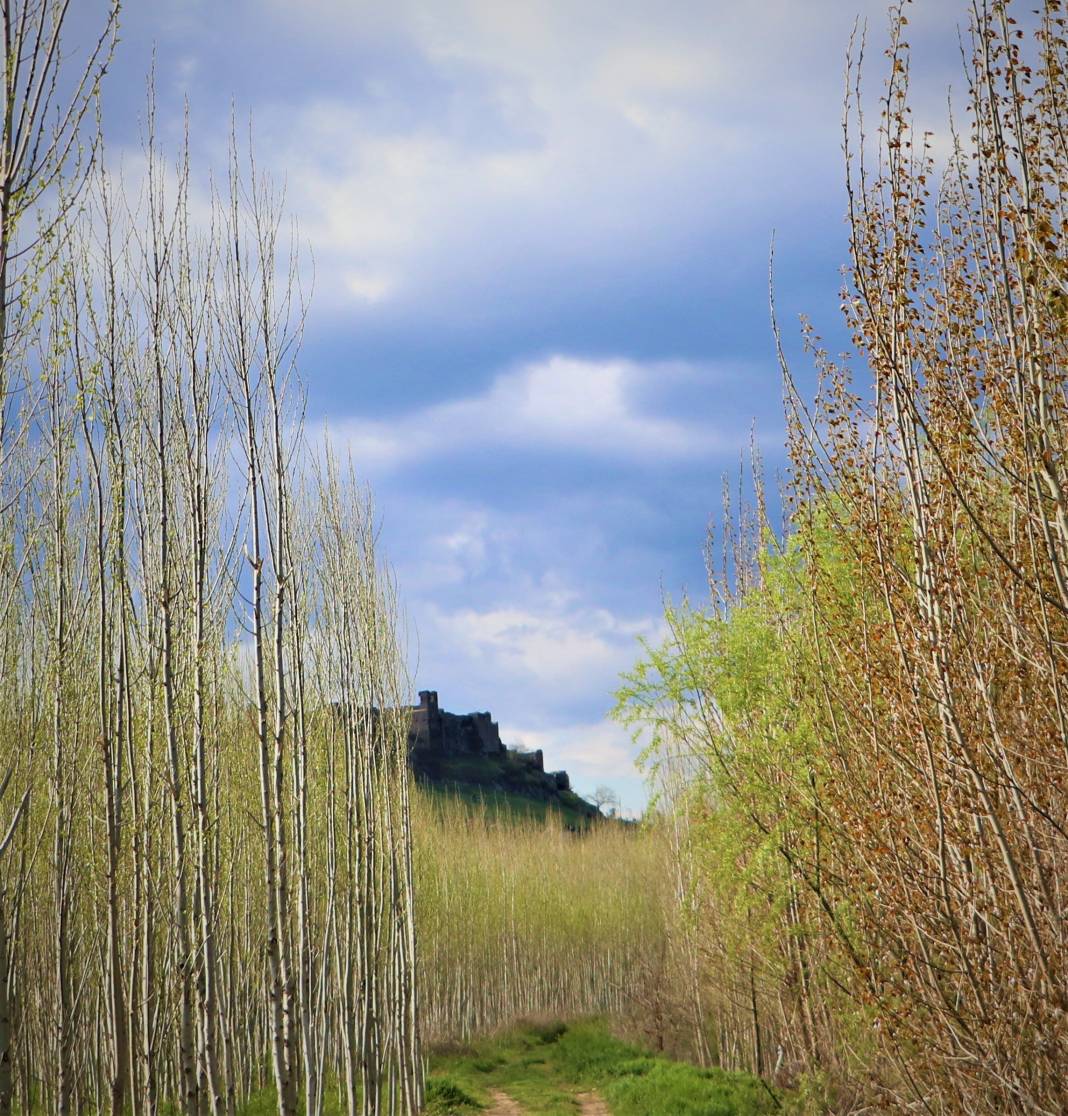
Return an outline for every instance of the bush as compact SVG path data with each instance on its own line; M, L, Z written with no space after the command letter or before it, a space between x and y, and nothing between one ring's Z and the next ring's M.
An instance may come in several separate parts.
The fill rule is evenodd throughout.
M429 1116L452 1116L481 1110L483 1105L449 1077L432 1077L427 1080L424 1111Z

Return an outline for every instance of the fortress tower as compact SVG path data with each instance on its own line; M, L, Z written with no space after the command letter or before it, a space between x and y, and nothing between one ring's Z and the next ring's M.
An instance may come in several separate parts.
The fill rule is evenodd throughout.
M493 721L489 712L477 712L459 715L440 710L437 691L424 690L419 693L419 705L413 707L409 736L409 743L412 751L449 754L468 753L491 755L503 753L505 749L501 741L497 723Z

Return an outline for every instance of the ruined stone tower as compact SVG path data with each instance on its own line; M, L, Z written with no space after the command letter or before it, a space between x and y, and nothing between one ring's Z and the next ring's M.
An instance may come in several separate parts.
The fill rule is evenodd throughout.
M419 705L412 707L409 734L409 746L416 762L422 757L467 755L508 756L515 762L528 766L539 772L544 771L542 750L527 752L507 749L501 741L498 724L492 718L490 712L475 712L464 714L455 714L440 710L437 691L424 690L419 692ZM569 781L565 772L555 772L550 775L556 789L569 790Z

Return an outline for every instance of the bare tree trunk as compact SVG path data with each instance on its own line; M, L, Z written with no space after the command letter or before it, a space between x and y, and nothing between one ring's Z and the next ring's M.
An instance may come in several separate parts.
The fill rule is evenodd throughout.
M11 1048L12 1026L12 1006L9 999L9 990L12 970L11 939L7 924L6 906L8 901L7 890L0 881L0 1116L10 1116L13 1100L13 1082Z
M156 573L154 592L158 620L163 708L163 727L167 761L171 827L175 938L177 947L176 974L180 991L178 1043L182 1110L189 1116L199 1116L200 1098L194 1028L196 989L196 964L191 931L193 920L187 876L187 825L185 815L185 771L179 734L177 661L175 633L175 609L177 560L172 553L174 497L172 493L171 422L174 406L169 384L174 372L167 364L167 350L172 341L173 322L168 320L172 254L175 250L173 217L165 209L161 177L152 137L152 108L150 104L148 188L149 239L144 262L144 280L154 397L152 416L156 513L155 523Z
M0 1116L10 1116L13 1102L12 1042L14 1005L12 996L14 969L12 949L14 935L9 919L9 908L14 904L6 874L7 857L29 801L28 789L16 807L6 829L0 833ZM2 801L10 780L10 772L0 779L0 803ZM24 882L20 879L16 886L20 889Z
M63 387L58 369L52 368L49 388L52 453L52 547L49 559L52 569L52 597L51 668L53 692L52 703L52 804L54 813L52 855L54 935L53 957L56 998L53 1048L55 1061L56 1109L58 1116L69 1116L74 1090L73 1064L74 1010L70 920L73 882L71 850L73 813L67 751L67 735L74 726L66 720L66 697L69 655L67 604L70 574L67 555L67 487L69 482L66 451L67 431L64 419Z
M252 578L251 606L265 891L268 931L269 997L274 1075L280 1116L292 1116L296 1111L294 987L288 897L288 869L285 807L286 679L282 625L285 602L285 568L279 557L275 533L283 529L277 518L280 500L276 488L274 508L269 505L265 488L269 472L261 440L262 394L268 392L266 421L268 432L278 418L270 403L278 401L272 381L278 370L270 366L272 351L263 352L264 335L259 335L253 309L263 297L258 316L268 334L272 310L265 291L257 291L247 263L235 152L232 157L229 237L233 248L227 261L228 317L219 324L229 339L228 356L235 370L237 402L241 409L247 476L251 549L246 551ZM273 611L268 604L265 577L271 556L275 558ZM258 359L265 363L258 387L253 378L253 362ZM266 215L256 212L252 221L266 220ZM271 437L267 454L277 445Z
M293 359L303 320L289 287L275 290L278 208L256 176L248 193L234 180L230 210L203 240L191 230L185 163L173 207L165 192L163 167L150 137L147 186L138 211L122 197L100 239L65 243L35 342L48 366L39 386L18 382L26 410L4 426L0 510L0 732L26 738L13 778L32 788L12 857L0 847L0 1116L19 1102L66 1114L76 1109L152 1112L172 1103L191 1116L227 1116L273 1078L281 1116L305 1110L321 1113L328 1075L344 1062L351 1105L368 1111L416 1111L421 1094L404 715L386 713L407 701L389 579L375 568L373 517L361 502L348 543L344 496L335 501L333 533L300 514L301 468L306 467ZM353 670L342 689L325 684L319 649L337 638ZM247 604L253 656L250 703L242 687L236 616ZM331 534L330 574L345 600L322 618L321 542ZM236 425L247 464L246 492L235 495L226 473ZM112 212L111 188L100 178L102 210ZM339 691L347 696L343 717L329 713ZM337 761L328 771L320 737ZM235 556L244 535L248 568Z

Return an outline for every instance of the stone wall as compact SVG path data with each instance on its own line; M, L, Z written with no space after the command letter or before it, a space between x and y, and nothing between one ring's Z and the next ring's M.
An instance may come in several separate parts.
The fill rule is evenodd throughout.
M419 704L411 709L409 744L414 769L425 774L448 764L449 758L471 756L498 757L498 763L488 763L487 768L496 779L515 779L519 793L529 793L532 787L539 788L549 796L572 790L567 771L545 772L543 751L526 751L506 748L501 741L498 725L488 712L454 714L440 709L437 691L419 691Z
M499 754L505 751L497 724L488 712L477 712L465 714L455 714L443 711L439 708L437 692L433 691L419 691L420 704L412 709L409 743L413 750L447 754Z

